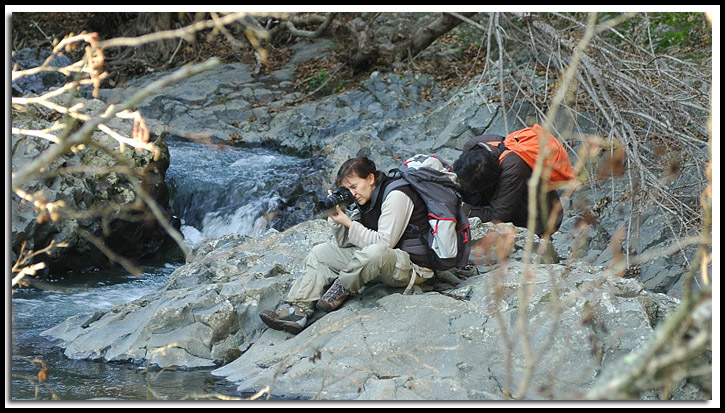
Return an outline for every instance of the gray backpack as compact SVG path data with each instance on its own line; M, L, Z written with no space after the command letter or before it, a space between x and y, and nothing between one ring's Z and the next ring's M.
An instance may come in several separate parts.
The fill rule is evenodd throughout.
M401 178L387 186L383 198L392 190L403 185L409 184L423 200L427 208L430 228L413 228L409 226L406 230L418 235L417 239L407 240L406 251L416 248L423 254L428 254L434 270L446 270L456 267L462 268L466 266L470 252L470 226L467 217L461 213L461 198L456 185L457 177L446 162L432 155L418 154L404 162L400 167L390 171L389 176L393 178Z

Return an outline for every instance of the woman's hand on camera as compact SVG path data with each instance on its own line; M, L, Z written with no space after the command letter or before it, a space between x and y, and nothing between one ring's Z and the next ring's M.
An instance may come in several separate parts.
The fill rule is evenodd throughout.
M352 223L352 221L342 210L339 205L335 205L335 210L330 213L330 218L335 222L348 228L349 228Z

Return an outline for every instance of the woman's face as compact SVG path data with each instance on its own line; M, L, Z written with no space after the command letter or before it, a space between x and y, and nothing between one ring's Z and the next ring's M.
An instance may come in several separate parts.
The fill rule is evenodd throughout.
M373 191L375 187L374 183L375 179L374 174L370 173L367 177L363 178L359 177L355 174L351 174L345 177L342 181L342 186L350 190L358 205L364 205L371 199Z

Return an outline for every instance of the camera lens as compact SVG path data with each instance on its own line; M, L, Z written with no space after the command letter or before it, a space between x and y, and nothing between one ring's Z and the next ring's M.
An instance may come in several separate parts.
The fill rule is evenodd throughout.
M325 198L317 203L315 208L317 212L328 211L334 209L338 204L343 208L350 204L354 202L354 198L351 192L347 188L341 187L336 189L329 195Z

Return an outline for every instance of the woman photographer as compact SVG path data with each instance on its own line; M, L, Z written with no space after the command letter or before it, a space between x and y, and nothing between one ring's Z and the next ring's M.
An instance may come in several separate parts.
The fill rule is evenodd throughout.
M418 284L433 276L427 255L415 255L407 246L402 246L401 241L418 236L405 231L409 224L422 228L428 227L427 213L423 200L407 185L396 187L385 196L385 188L396 180L377 170L374 162L364 156L347 160L339 169L336 184L350 191L357 207L349 216L337 205L327 220L332 224L335 241L316 245L305 259L302 274L294 283L280 308L275 311L266 310L259 315L262 321L270 327L296 334L304 329L316 306L326 312L335 310L350 296L355 294L367 283L381 283L394 287L406 287L413 281Z

